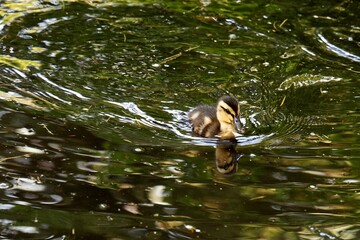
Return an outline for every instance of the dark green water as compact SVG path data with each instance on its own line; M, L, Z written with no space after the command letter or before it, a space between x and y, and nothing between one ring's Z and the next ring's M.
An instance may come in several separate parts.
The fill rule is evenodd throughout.
M360 239L360 234L360 37L359 2L350 0L336 1L272 1L268 0L200 1L10 1L2 0L0 4L0 120L1 131L0 160L0 234L2 239L324 239ZM193 137L186 115L191 108L201 103L214 104L220 95L232 94L240 100L245 133L239 137L237 146L216 140Z

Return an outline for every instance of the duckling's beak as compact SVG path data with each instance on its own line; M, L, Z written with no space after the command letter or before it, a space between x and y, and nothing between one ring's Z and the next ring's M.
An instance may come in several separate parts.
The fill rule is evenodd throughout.
M235 117L234 120L234 122L238 132L240 132L241 128L241 123L239 117Z

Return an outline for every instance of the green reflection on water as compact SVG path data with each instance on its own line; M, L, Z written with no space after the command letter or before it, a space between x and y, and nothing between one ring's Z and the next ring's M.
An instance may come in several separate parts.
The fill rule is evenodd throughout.
M61 237L136 238L160 239L169 238L237 238L260 239L342 238L355 239L359 236L358 212L359 154L359 91L358 81L359 35L358 4L354 1L260 1L190 1L124 1L104 2L98 1L4 2L0 11L1 50L1 124L2 128L1 165L2 234L10 238L29 236L55 238ZM224 147L218 141L193 138L186 116L188 110L201 103L214 104L217 97L229 93L240 99L245 131L236 147ZM31 187L25 189L22 183L25 179ZM34 154L31 150L37 149L39 154Z
M37 61L26 60L22 59L15 58L10 56L9 56L4 55L0 56L0 63L16 68L20 69L20 70L24 71L28 70L29 67L37 67L37 68L41 67L41 63Z

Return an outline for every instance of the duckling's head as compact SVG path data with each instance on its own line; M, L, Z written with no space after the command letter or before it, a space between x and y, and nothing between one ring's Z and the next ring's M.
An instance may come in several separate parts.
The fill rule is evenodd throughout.
M220 125L220 137L224 139L230 139L235 138L235 137L234 133L238 132L241 128L240 123L239 116L240 118L240 107L238 102L234 97L230 96L222 96L218 101L216 111L218 121L219 119Z

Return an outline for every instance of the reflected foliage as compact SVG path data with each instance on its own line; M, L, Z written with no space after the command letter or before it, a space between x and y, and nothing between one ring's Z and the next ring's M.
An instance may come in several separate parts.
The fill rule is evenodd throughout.
M96 239L193 239L235 238L244 239L358 239L360 235L358 217L359 149L359 87L358 82L360 55L359 49L360 29L358 2L352 0L334 1L271 1L267 0L217 1L121 1L35 1L1 1L0 6L0 120L2 142L0 146L0 233L3 238ZM245 131L232 143L192 136L187 117L187 111L201 103L210 104L223 95L230 94L240 100L241 118Z

